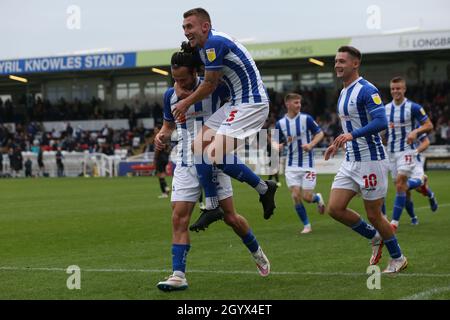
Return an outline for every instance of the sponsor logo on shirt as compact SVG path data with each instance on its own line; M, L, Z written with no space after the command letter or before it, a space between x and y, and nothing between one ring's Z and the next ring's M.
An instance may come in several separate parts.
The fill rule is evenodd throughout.
M344 121L351 121L351 117L343 114L339 115L339 117Z
M389 128L393 129L395 128L399 128L406 127L410 126L410 124L404 123L399 123L389 122Z

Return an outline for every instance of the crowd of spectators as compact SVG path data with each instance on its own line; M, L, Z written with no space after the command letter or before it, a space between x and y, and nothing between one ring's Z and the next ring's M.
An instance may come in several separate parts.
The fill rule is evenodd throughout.
M432 144L450 144L450 81L436 83L432 82L418 85L409 85L406 96L410 99L422 105L433 123L435 129L428 135ZM330 95L327 95L324 88L317 88L311 89L298 87L293 91L301 94L303 98L302 105L302 112L309 113L314 117L325 134L325 139L321 142L319 146L328 146L331 141L342 132L340 120L336 112L336 102L339 95L339 90L335 90L330 100ZM273 127L276 121L286 114L286 109L283 102L284 93L268 90L271 102L269 118L265 127ZM380 93L384 102L387 103L391 101L391 96L388 88L380 88Z
M130 155L153 150L152 138L153 130L149 130L137 125L137 118L153 117L157 125L162 123L162 108L157 102L150 107L147 103L140 107L137 102L131 107L125 104L121 110L108 110L104 108L101 101L93 98L89 104L84 104L77 100L68 104L63 98L55 105L46 100L37 99L32 109L22 116L32 121L15 121L15 130L5 123L17 118L13 104L8 100L4 102L0 100L0 154L8 155L12 164L22 168L23 162L18 155L22 151L56 151L60 149L66 151L79 151L100 152L111 156L116 149L126 149ZM429 136L432 144L450 144L450 81L438 83L431 82L426 84L408 86L407 97L423 106L433 122L435 129ZM299 87L292 91L303 94L302 111L311 114L316 120L324 132L326 137L319 146L326 147L341 131L340 120L336 112L335 102L340 91L336 89L333 94L326 94L325 88L317 88L307 89ZM73 128L69 120L90 119L112 119L114 118L129 118L130 129L113 130L106 125L99 131L86 131L80 126ZM271 103L270 114L266 123L266 128L273 127L276 121L282 117L286 112L283 100L285 93L268 90ZM65 129L46 132L43 127L42 121L51 121L54 120L65 121ZM381 87L380 92L385 103L390 101L389 89Z
M75 128L68 122L63 130L58 130L54 129L47 133L40 124L36 122L31 122L24 126L16 123L14 131L9 125L0 124L0 169L2 166L2 158L8 157L11 170L19 172L23 169L24 159L20 156L22 152L33 152L37 155L42 152L49 151L83 152L87 151L90 153L103 153L107 155L114 155L117 149L127 149L127 156L139 154L145 151L151 151L150 142L152 135L152 130L145 129L141 126L137 126L131 130L120 129L116 130L109 128L107 124L99 131L90 131L84 130L79 126Z
M55 121L95 120L108 119L129 119L131 128L133 128L138 118L154 118L162 121L162 106L157 102L150 104L147 102L141 104L138 99L129 104L125 102L122 109L111 109L105 108L104 101L94 96L89 102L82 102L76 98L72 101L68 102L63 96L57 101L53 103L47 99L42 100L40 96L35 99L27 99L25 95L15 105L7 98L4 102L0 97L0 118L2 123L20 123L22 124L32 122Z

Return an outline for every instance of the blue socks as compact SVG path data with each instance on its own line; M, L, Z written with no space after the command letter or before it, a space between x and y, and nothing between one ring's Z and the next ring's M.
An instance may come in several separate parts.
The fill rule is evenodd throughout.
M416 189L422 185L422 180L417 178L415 179L409 178L407 181L408 190Z
M295 209L300 219L304 225L308 225L309 224L309 220L307 215L305 207L304 208L303 204L296 204L295 207Z
M217 190L216 181L217 177L215 177L213 170L213 166L207 163L203 160L202 156L196 156L194 161L199 181L205 193L205 198L206 208L208 210L217 208L219 205L217 194Z
M352 227L352 229L368 239L372 239L376 234L377 232L372 226L368 224L363 220L361 219L357 224ZM399 246L396 238L395 235L391 238L383 241L388 250L390 255L393 259L400 258L402 254L401 250Z
M413 218L415 217L414 206L413 202L411 201L412 200L407 198L405 204L405 208L408 214L411 218Z
M401 192L396 194L394 205L393 212L392 220L399 221L403 210L405 206L406 200L406 194L405 192Z
M243 242L247 247L251 253L257 252L259 245L257 241L256 238L252 232L251 228L248 233L243 237L241 237Z
M222 164L215 164L220 169L226 174L242 182L245 182L251 186L256 188L260 182L261 179L249 168L243 163L234 155L225 155Z
M195 164L196 169L197 171L197 175L201 184L204 189L206 198L207 197L212 197L217 196L216 182L214 181L213 176L213 167L214 166L203 163L199 164Z
M217 164L216 167L222 170L225 174L242 182L245 182L257 190L258 194L264 194L267 190L267 184L262 180L249 168L234 155L226 155L222 164ZM215 209L220 205L217 197L217 177L214 172L212 164L206 163L202 156L195 156L195 165L200 183L205 192L206 204L206 209Z
M402 253L395 235L393 237L387 240L384 240L384 243L390 254L391 258L396 259L401 257Z
M318 195L316 194L313 195L312 203L318 203L319 201L320 200Z
M190 245L186 244L172 244L172 263L173 271L180 271L184 273L185 273L186 265L186 259L188 252L190 249Z
M351 227L352 229L364 237L368 239L372 239L376 234L377 232L375 228L369 224L367 224L364 220L360 219L360 220L358 223Z

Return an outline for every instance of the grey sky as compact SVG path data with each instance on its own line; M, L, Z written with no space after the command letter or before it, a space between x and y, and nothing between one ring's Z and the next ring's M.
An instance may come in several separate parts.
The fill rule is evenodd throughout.
M201 6L208 10L212 18L214 28L227 33L237 38L257 43L282 41L342 37L361 35L379 34L387 31L410 28L422 31L450 29L450 1L446 0L352 0L332 1L318 0L312 1L290 0L257 1L249 0L230 0L226 1L208 0L199 1L187 0L154 1L136 0L119 1L111 0L0 0L0 29L2 33L0 48L0 59L35 57L80 53L84 51L109 51L113 52L176 48L184 38L181 27L183 12L191 8ZM71 5L77 5L81 11L81 28L77 30L67 29L67 8ZM369 29L366 24L368 19L367 8L372 5L379 6L381 15L381 29Z

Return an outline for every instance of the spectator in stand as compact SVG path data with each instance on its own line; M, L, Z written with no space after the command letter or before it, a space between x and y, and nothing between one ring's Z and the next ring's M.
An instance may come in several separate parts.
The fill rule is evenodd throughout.
M38 168L39 166L39 171L38 175L41 176L45 176L45 168L43 158L43 150L40 146L37 158Z
M25 177L32 177L32 162L30 158L26 158L28 159L26 160L24 165L25 167Z
M68 122L66 128L65 132L68 137L72 136L74 131L73 127L71 126L70 122Z
M61 147L58 147L58 149L55 155L57 168L57 176L60 177L64 177L64 166L63 159L64 159L63 155L61 151Z
M108 137L110 132L110 130L108 126L108 124L105 124L102 130L101 131L101 136L104 138Z
M155 103L153 109L153 119L154 117L155 124L162 124L163 118L163 111L162 107L159 103Z
M440 144L446 144L448 143L450 138L449 135L449 122L443 117L442 117L438 120L437 129L436 127L437 135L437 143Z
M16 146L18 147L12 148L10 150L10 164L12 172L12 176L15 177L19 177L21 174L22 169L23 171L23 159L20 147Z

